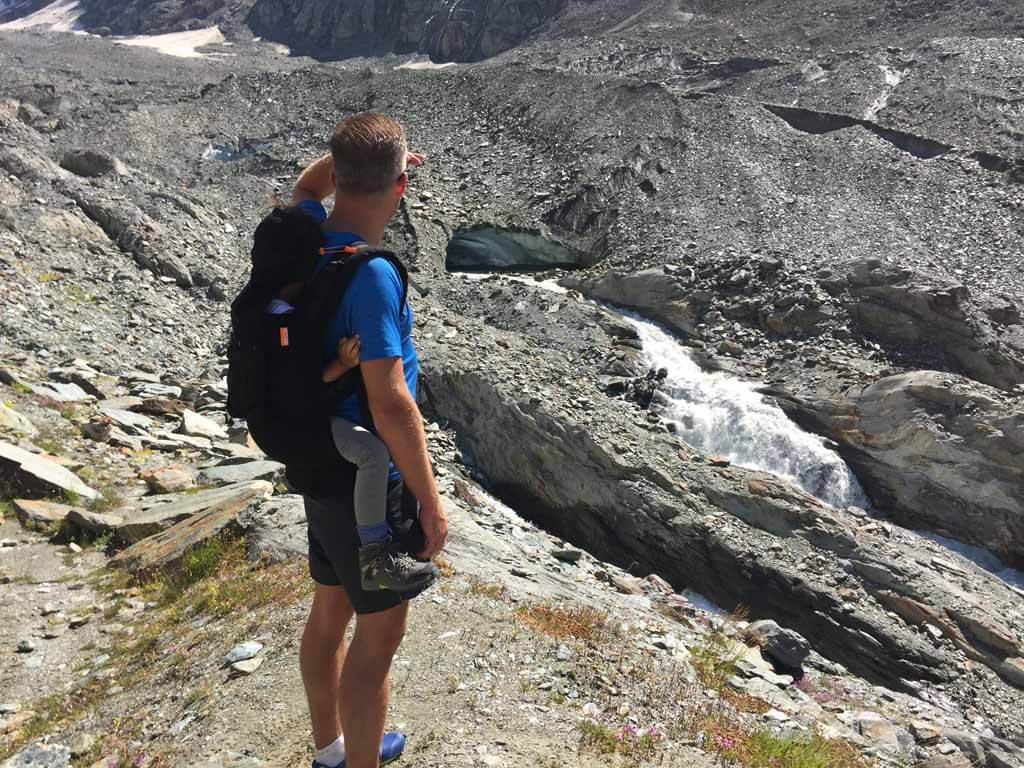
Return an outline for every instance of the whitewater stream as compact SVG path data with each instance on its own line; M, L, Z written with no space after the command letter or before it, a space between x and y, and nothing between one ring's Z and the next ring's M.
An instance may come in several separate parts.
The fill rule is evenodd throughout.
M738 466L769 472L785 479L834 507L856 506L865 509L870 507L866 494L845 462L817 436L804 432L789 419L782 410L755 391L755 385L726 374L704 372L685 348L659 326L626 313L621 313L637 330L643 345L645 358L651 368L667 369L666 390L673 401L666 414L677 426L677 433L689 444L704 454L725 456Z
M672 401L666 416L676 424L678 435L694 448L707 455L721 455L740 467L768 472L785 479L834 507L854 506L869 510L870 503L858 480L838 454L827 446L822 438L803 431L777 406L769 402L756 391L756 385L723 373L709 373L702 370L684 346L658 325L621 308L602 305L635 326L642 343L645 361L651 369L667 369L665 388ZM508 274L510 279L560 294L568 291L553 281L539 281ZM460 273L470 280L484 279L486 274Z

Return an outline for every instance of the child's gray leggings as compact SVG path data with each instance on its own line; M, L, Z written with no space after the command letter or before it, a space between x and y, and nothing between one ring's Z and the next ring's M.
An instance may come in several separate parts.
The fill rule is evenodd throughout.
M333 436L338 452L344 459L357 467L354 494L354 508L357 525L366 527L380 525L386 521L386 508L388 484L390 469L390 455L384 443L368 430L344 419L334 417L332 421Z

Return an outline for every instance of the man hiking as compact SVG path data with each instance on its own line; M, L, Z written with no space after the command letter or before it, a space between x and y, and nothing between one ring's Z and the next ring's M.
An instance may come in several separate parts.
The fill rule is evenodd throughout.
M309 535L309 568L316 587L300 650L300 663L310 711L315 747L314 768L375 768L400 756L406 738L401 733L384 734L391 663L405 633L410 594L364 589L360 569L360 537L350 495L344 498L305 498ZM388 491L391 510L404 503L407 518L418 503L418 526L423 527L414 554L423 561L441 552L447 537L447 521L438 496L415 395L419 366L412 338L412 309L404 302L403 282L395 266L385 258L374 258L358 267L324 336L324 364L336 358L341 339L357 337L366 402L356 395L339 402L336 416L358 424L367 407L377 435L387 448L394 465L392 480L404 484ZM409 153L403 127L390 117L368 113L352 116L338 124L331 141L331 153L308 166L297 182L291 202L322 223L326 252L362 243L377 247L404 194L408 180L407 164L422 164L423 156ZM345 632L354 615L356 620L352 642L346 651ZM333 194L335 200L329 216L321 202Z

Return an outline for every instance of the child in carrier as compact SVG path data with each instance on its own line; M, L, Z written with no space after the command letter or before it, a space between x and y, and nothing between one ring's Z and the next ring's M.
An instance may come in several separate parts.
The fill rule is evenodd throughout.
M383 442L368 429L336 416L332 418L332 433L337 450L343 459L355 465L357 469L353 501L357 529L361 545L359 555L362 588L367 591L388 590L401 593L420 589L436 579L437 571L434 564L418 562L401 550L392 538L387 519L388 484L391 464L389 452ZM295 303L300 300L305 283L315 272L318 252L300 248L301 258L286 250L268 249L253 254L253 276L265 284L272 283L281 287L264 311L272 316L295 312ZM324 385L334 385L359 366L359 338L340 339L336 357L327 364L322 375Z

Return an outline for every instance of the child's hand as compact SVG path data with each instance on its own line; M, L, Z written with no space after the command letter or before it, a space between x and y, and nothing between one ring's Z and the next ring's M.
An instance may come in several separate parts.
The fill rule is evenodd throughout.
M359 357L360 351L360 341L358 336L347 338L343 338L339 340L338 349L338 356L340 360L346 368L353 368L359 365L360 361Z

